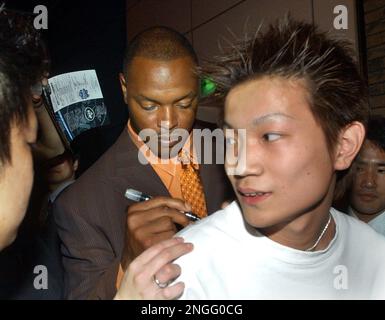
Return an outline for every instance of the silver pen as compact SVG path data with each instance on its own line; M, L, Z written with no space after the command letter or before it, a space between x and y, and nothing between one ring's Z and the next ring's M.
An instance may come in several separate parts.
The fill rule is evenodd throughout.
M141 192L134 189L127 189L125 192L125 197L130 200L137 202L147 201L151 199L151 196L145 194ZM200 219L197 215L192 212L183 212L187 218L188 218L192 221L199 221Z

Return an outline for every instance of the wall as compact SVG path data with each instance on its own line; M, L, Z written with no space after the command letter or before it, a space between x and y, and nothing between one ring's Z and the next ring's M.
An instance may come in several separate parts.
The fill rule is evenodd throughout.
M370 100L370 104L374 114L381 114L385 116L385 0L373 0L369 1L364 1L364 14L366 37L368 72L368 76Z

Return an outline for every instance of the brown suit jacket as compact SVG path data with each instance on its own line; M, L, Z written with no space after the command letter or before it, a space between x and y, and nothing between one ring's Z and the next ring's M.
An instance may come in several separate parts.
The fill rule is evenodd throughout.
M124 198L125 189L131 188L141 191L153 196L170 196L162 182L150 165L141 165L138 160L138 150L125 129L114 145L89 169L71 186L65 190L55 202L53 210L62 244L61 248L65 273L65 296L70 299L111 299L115 295L116 289L115 285L119 265L122 257L126 228L127 207L133 202ZM200 173L205 193L209 214L217 211L224 200L231 196L230 187L222 165L216 165L200 164ZM202 123L197 122L195 128L202 128Z

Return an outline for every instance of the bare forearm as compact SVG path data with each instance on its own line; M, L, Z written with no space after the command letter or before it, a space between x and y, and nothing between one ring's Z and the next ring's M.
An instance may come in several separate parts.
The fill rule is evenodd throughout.
M41 105L35 108L35 110L39 125L39 137L36 146L35 151L41 159L42 158L49 159L61 154L65 151L64 145L51 118L43 101L41 101Z

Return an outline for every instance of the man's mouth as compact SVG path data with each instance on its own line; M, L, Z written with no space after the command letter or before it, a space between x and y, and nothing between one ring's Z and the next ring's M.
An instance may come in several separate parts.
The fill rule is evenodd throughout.
M241 197L241 201L242 201L247 204L252 205L259 203L265 200L271 196L272 192L261 191L248 188L237 188L238 193Z
M166 146L173 145L174 145L180 141L181 141L182 137L181 137L177 135L169 134L171 135L163 135L165 136L159 135L158 137L158 141L163 145L168 145Z
M364 193L359 193L358 196L361 200L366 201L372 201L376 199L377 199L377 195L374 193L370 193L366 192Z
M179 141L178 137L174 138L170 137L159 137L159 139L158 139L161 145L168 146L176 145L175 144Z

